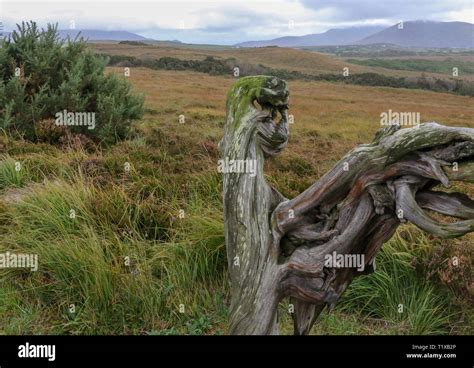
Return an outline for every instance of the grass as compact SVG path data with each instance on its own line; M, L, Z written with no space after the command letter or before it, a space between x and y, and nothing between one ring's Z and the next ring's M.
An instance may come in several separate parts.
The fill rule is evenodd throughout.
M459 60L466 59L472 60L473 53L471 49L451 49L443 48L439 49L421 48L406 48L392 44L393 45L384 45L382 48L380 44L369 44L367 45L323 46L304 47L304 49L322 53L326 53L333 54L339 57L359 57L364 58L387 57L394 57L399 58L403 57L408 58L427 58L431 59L436 58L444 58L448 57Z
M209 57L220 59L235 59L236 63L244 67L249 64L262 65L274 69L284 69L314 75L332 73L341 74L345 67L349 68L351 74L362 73L378 73L389 76L404 77L419 77L421 73L419 70L389 69L385 67L353 64L341 58L319 52L290 48L272 47L250 48L219 48L204 45L198 48L186 45L159 44L142 46L134 46L115 43L93 43L88 46L96 52L112 55L119 55L132 56L143 60L158 59L165 57L170 57L185 60L203 60ZM401 55L397 58L407 58L415 60L419 58L446 60L446 54L439 55L436 50L428 50L420 55L410 53L406 56ZM452 53L447 57L462 63L463 61L472 62L472 54L462 55ZM446 77L443 73L427 71L425 76L432 77ZM464 74L463 79L472 80L474 76ZM352 57L349 53L346 57ZM366 57L372 57L369 53Z
M37 254L41 265L41 270L27 277L24 273L12 270L1 276L4 284L11 285L9 296L1 299L0 311L10 303L18 313L21 309L18 299L27 304L34 303L41 312L46 311L52 314L48 324L35 323L23 332L36 333L49 333L51 328L62 333L133 333L182 324L202 322L202 312L209 316L213 310L223 310L222 298L214 293L223 286L223 234L222 223L216 220L217 212L203 218L196 214L204 214L203 204L196 202L184 208L185 218L176 220L175 230L166 228L155 221L150 227L143 228L144 214L159 216L159 212L147 213L149 200L131 199L121 187L115 186L105 191L90 185L80 176L70 183L62 181L47 182L43 185L26 188L21 200L11 205L6 213L2 213L5 222L3 229L10 234L2 243L1 251L11 250L20 253ZM160 238L167 238L170 242L158 242L143 230L153 234L160 233ZM2 324L14 330L2 314ZM174 207L167 207L168 214L178 213ZM75 208L76 216L71 219L70 208ZM179 314L179 305L184 305L185 313ZM77 310L73 313L68 312L71 305ZM21 290L20 295L11 290ZM166 229L171 233L162 234Z
M459 75L463 75L467 74L470 75L474 74L474 63L448 59L444 60L409 59L347 59L346 61L354 64L398 70L405 70L448 74L452 76L454 67L458 68Z
M370 86L378 86L396 88L425 89L440 92L453 93L470 96L474 95L474 85L468 80L448 78L443 79L437 78L427 78L424 73L419 77L413 78L395 77L373 72L344 75L340 73L327 73L315 75L293 70L270 68L262 64L253 64L236 60L236 58L218 59L210 55L203 60L185 60L178 58L166 56L159 59L150 59L148 54L146 58L141 59L133 56L100 54L108 58L109 66L143 67L155 70L193 71L212 75L229 76L233 74L234 68L238 66L240 76L263 75L273 75L285 80L322 81ZM412 61L415 65L422 64L423 60L399 60L400 64L407 65ZM458 63L463 65L461 73L465 74L468 68L469 63ZM426 61L431 65L441 65L442 61ZM353 63L358 64L359 60L351 59ZM390 63L395 64L393 59ZM381 59L383 64L386 61ZM345 68L348 72L350 68Z
M385 321L389 325L398 325L403 333L424 335L431 334L442 334L450 330L450 325L455 318L448 302L449 298L433 284L423 282L423 274L414 267L412 259L429 255L430 245L423 233L416 236L416 244L406 241L398 235L385 245L376 259L378 267L375 273L367 277L360 278L353 283L344 297L340 307L344 311L356 311L368 317Z
M40 265L38 272L11 270L0 272L0 333L66 334L226 334L229 297L222 219L221 179L217 171L218 147L225 117L225 95L234 79L190 72L158 71L138 68L131 70L130 79L135 88L146 93L147 114L135 127L134 134L127 140L106 148L62 147L24 142L0 135L0 252L11 251L38 254ZM402 229L377 257L377 273L354 281L333 313L324 313L312 332L318 334L395 334L472 333L473 313L469 291L469 238L447 242L435 241L412 229ZM474 127L472 116L474 112L470 98L432 92L331 84L322 82L290 81L290 111L295 117L288 148L277 158L266 163L267 180L288 197L296 195L324 174L340 157L357 144L370 141L380 125L380 113L384 111L420 111L423 121L436 120L445 124ZM454 255L464 259L462 269L451 270L445 261ZM284 333L290 333L290 317L283 312L281 327ZM187 118L183 125L177 121L181 113ZM121 68L110 68L109 72L122 73ZM21 162L21 171L15 171L15 162ZM398 304L404 304L404 313L398 313Z
M0 189L11 187L20 187L24 185L25 179L29 174L25 173L26 169L22 167L21 162L18 161L7 155L2 155L4 156L0 156Z
M234 58L237 63L263 64L269 67L277 69L288 69L289 66L293 70L315 74L334 72L342 72L343 68L352 65L341 60L339 60L323 54L313 53L295 49L277 48L272 47L248 49L249 48L234 48L218 49L211 47L205 47L198 49L190 47L160 46L153 45L141 46L122 45L110 43L105 44L96 43L88 45L96 52L114 55L120 55L131 56L139 58L150 58L159 59L163 57L169 57L187 60L204 60L208 57L213 57L219 59L225 59ZM354 71L361 71L367 69L363 67L354 66Z

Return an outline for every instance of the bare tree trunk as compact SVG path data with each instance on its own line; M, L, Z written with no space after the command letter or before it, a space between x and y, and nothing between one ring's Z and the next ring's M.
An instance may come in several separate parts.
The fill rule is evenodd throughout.
M224 175L224 210L226 243L231 282L230 334L278 334L277 312L279 301L289 296L294 309L294 334L307 334L325 306L333 307L354 277L372 272L375 268L374 257L383 244L391 238L400 223L408 221L436 236L447 238L460 236L474 230L474 201L459 193L446 193L432 190L438 183L448 187L450 180L474 182L474 129L448 127L429 122L406 130L392 124L380 130L372 143L358 146L350 152L329 172L294 199L288 200L266 183L263 172L264 158L278 154L286 145L288 137L288 90L285 82L275 77L260 76L241 78L228 94L225 133L220 145L222 156L220 167ZM362 268L338 264L334 261L339 256L359 256L364 262ZM453 223L440 223L428 216L425 209L462 219Z

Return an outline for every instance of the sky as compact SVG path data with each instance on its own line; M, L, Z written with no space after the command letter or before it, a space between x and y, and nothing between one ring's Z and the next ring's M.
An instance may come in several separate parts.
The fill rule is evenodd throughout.
M6 31L10 31L21 21L34 20L42 27L49 23L58 23L60 29L75 28L80 29L125 30L158 40L178 40L189 43L232 44L244 41L270 39L283 36L320 33L332 28L345 28L353 26L376 25L385 25L390 26L401 21L418 20L451 21L461 21L474 23L474 0L344 0L340 1L318 0L219 0L196 1L184 0L142 0L125 2L118 0L102 0L92 1L62 0L44 1L0 0L0 21Z

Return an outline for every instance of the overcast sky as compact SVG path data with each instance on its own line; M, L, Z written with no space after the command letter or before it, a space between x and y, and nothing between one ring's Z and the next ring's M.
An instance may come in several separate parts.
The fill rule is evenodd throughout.
M36 1L0 0L0 20L4 25L5 30L12 30L16 23L26 20L36 20L42 27L47 23L59 23L59 28L64 29L69 28L73 21L77 29L125 30L137 33L143 36L160 40L178 40L193 43L232 44L243 41L267 39L290 35L300 35L323 32L331 28L343 28L356 25L392 25L400 21L414 20L461 21L474 23L474 0L351 0L336 1L320 0L210 0L204 1L174 0L170 1L154 0L119 2L111 0L100 0L92 2L72 0Z

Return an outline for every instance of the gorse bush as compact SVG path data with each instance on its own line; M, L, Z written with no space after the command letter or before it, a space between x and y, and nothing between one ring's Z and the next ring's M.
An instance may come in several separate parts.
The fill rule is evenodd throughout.
M106 60L101 57L86 50L86 44L82 38L60 40L56 26L48 25L47 29L38 29L35 22L21 24L3 44L0 50L0 127L20 135L29 140L36 141L38 124L45 119L56 119L57 113L66 112L75 114L94 113L94 125L68 121L64 122L70 133L80 133L109 144L125 137L129 131L132 119L139 119L143 113L143 97L132 93L130 83L114 75L105 75Z

